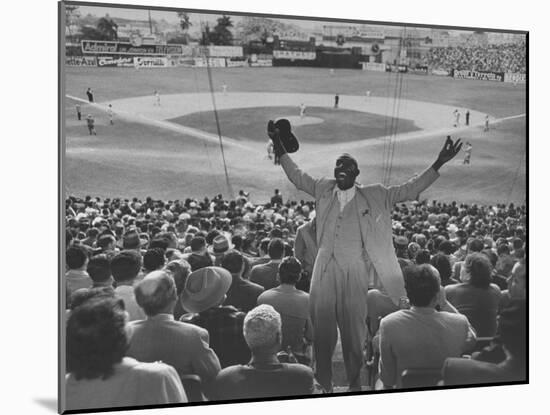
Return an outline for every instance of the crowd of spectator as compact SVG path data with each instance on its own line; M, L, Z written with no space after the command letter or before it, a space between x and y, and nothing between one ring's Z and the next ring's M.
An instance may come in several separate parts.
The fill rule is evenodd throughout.
M459 70L490 71L495 72L526 73L526 45L523 41L522 43L517 43L497 45L490 45L485 47L475 46L457 46L439 47L431 48L422 60L422 64L433 69L442 69L450 72L452 69Z
M309 312L309 283L316 253L315 204L309 201L285 201L278 190L268 204L251 203L248 194L241 190L236 198L228 201L221 195L201 200L106 199L69 197L66 201L66 223L67 393L68 410L184 402L201 399L232 399L298 395L324 392L314 378L313 334ZM526 207L512 204L483 205L419 201L394 206L391 220L396 254L403 271L408 304L395 305L379 286L368 292L368 349L375 358L379 388L406 387L401 378L404 369L435 368L443 384L457 384L523 380L525 375ZM487 338L487 348L476 348L476 338ZM198 397L190 382L198 381Z

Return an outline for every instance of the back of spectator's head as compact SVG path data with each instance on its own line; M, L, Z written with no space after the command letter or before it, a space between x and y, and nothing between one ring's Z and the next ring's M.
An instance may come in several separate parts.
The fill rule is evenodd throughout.
M508 244L506 243L502 243L498 245L497 246L497 253L499 256L502 255L510 254L510 249Z
M419 251L416 256L416 263L417 265L428 264L430 263L430 251L426 249L423 249Z
M284 254L285 247L284 246L284 242L279 238L272 238L268 245L268 254L271 259L282 259Z
M228 270L231 274L236 275L234 274L239 274L243 271L244 261L244 257L239 251L235 250L230 250L223 256L221 264L222 268Z
M78 289L74 291L71 295L70 300L70 304L68 304L68 308L72 310L87 301L93 298L104 297L115 297L115 292L113 288L104 286L103 287L85 288Z
M449 259L446 255L442 253L438 253L432 257L430 263L438 270L441 280L444 281L451 279L452 271L451 264Z
M464 264L464 271L469 277L468 279L470 284L478 288L488 288L491 282L491 275L492 267L488 257L480 253L467 254Z
M485 249L480 252L488 258L491 264L491 265L493 269L496 265L498 260L498 255L491 249Z
M123 235L123 249L140 249L141 247L147 243L147 241L141 239L139 233L135 230L130 230Z
M110 261L106 254L101 254L93 257L89 260L87 267L87 271L91 279L97 284L104 284L111 281L111 276Z
M110 234L104 234L100 236L99 236L96 243L97 247L103 249L103 250L115 248L114 247L116 240L114 236Z
M68 268L74 270L79 269L87 265L88 257L88 252L86 248L80 245L71 245L66 251L66 263Z
M200 252L206 248L206 241L204 237L200 236L196 236L191 239L190 244L190 245L192 252Z
M447 240L441 242L438 248L439 251L444 253L446 255L451 255L456 250L454 245L451 241Z
M141 308L143 309L147 316L153 316L163 312L171 313L174 306L177 300L177 291L175 282L170 272L163 270L155 271L148 274L135 286L134 290L136 301Z
M234 247L234 249L239 250L239 251L242 250L243 242L243 237L240 235L234 235L231 240L232 243Z
M160 248L149 248L145 253L143 257L143 267L147 272L151 272L159 269L163 267L165 263L164 251Z
M527 325L526 302L524 298L523 300L513 300L506 308L502 310L499 316L498 329L500 341L501 341L507 351L515 358L522 360L526 359Z
M301 274L302 269L300 261L296 258L292 256L285 256L279 265L278 270L280 282L283 284L288 284L295 285L299 281Z
M472 238L468 243L468 251L469 253L480 252L482 251L484 247L484 243L480 239L474 238Z
M214 229L209 232L208 233L205 239L206 239L206 243L211 246L215 238L219 235L220 235L220 231L216 229Z
M517 250L523 248L523 244L524 244L523 240L519 238L514 238L512 242L513 248L515 250Z
M405 288L411 305L421 307L426 307L430 306L437 296L441 288L441 281L437 271L434 267L428 264L424 264L422 265L415 265L407 267L404 270Z
M155 238L150 241L149 245L149 249L153 249L155 248L163 250L161 251L165 251L168 249L169 245L169 241L163 238L159 238L158 235Z
M282 238L283 236L282 231L280 228L276 227L270 231L270 237L273 238Z
M182 259L170 261L164 268L168 270L172 273L172 276L176 285L177 294L180 295L185 285L186 280L188 276L191 272L191 265L187 261Z
M119 253L112 258L110 264L112 276L117 283L126 282L132 282L138 275L140 271L142 263L141 255L137 252L132 250L127 250Z
M99 234L99 229L92 227L93 228L89 228L86 232L86 236L92 238L96 238Z
M270 305L263 304L258 306L247 313L243 325L243 331L246 342L252 352L271 352L276 353L280 348L282 335L281 328L282 326L280 314Z
M67 324L67 339L66 343L67 357L67 371L73 375L76 380L101 378L106 379L112 375L116 364L121 362L127 351L128 345L128 338L125 328L127 319L123 301L117 298L101 296L97 298L91 298L72 310L69 316Z

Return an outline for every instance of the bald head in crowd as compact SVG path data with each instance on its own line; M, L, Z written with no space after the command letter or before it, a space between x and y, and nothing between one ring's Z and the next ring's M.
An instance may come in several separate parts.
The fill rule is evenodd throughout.
M172 314L177 300L177 294L175 282L170 272L165 270L159 270L150 273L141 281L137 284L134 291L137 303L143 309L147 316L151 317L160 314Z

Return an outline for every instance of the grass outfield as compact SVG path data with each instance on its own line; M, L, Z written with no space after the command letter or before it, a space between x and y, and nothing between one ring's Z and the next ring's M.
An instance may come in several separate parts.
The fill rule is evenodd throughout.
M191 196L202 197L220 193L227 194L219 146L184 134L115 118L115 126L110 126L104 113L87 105L83 105L83 114L92 113L96 118L98 136L88 136L85 122L75 120L74 101L67 99L66 104L66 154L64 167L66 191L81 196L86 194L108 197L148 196L169 199ZM442 177L422 195L428 198L486 203L524 201L526 188L525 164L525 117L495 124L487 134L478 129L470 130L462 135L473 144L472 165L462 166L460 156L442 169ZM396 75L355 70L339 70L331 77L327 69L293 68L228 68L212 70L214 87L220 93L222 84L228 84L228 92L274 92L319 93L364 96L367 89L373 96L394 96ZM85 98L86 87L93 87L98 102L149 95L156 89L162 94L208 92L209 88L205 70L180 68L144 70L109 68L66 68L66 94ZM250 145L258 151L252 154L236 148L225 148L228 171L234 190L242 188L251 192L254 202L265 201L277 186L285 197L304 198L288 181L280 169L263 156L267 138L264 131L247 129L247 120L273 117L273 111L268 109L226 110L219 112L224 135L245 140L257 140ZM416 75L404 75L401 97L413 100L438 103L480 111L498 118L526 113L525 86L481 81L472 81ZM355 118L353 111L339 110L337 115L325 108L308 108L307 115L315 116L316 110L324 123L297 127L302 147L294 157L304 169L315 175L331 175L336 154L334 149L326 150L316 142L334 142L335 136L350 141L362 131L361 138L383 135L388 118L364 113ZM391 182L398 183L419 172L434 160L445 137L429 135L418 139L395 143ZM351 150L359 160L361 172L359 180L364 183L382 181L387 146L381 143ZM179 122L215 133L215 123L207 121L213 113L188 114ZM416 128L401 119L398 125L405 130ZM282 110L298 116L298 108L276 108Z

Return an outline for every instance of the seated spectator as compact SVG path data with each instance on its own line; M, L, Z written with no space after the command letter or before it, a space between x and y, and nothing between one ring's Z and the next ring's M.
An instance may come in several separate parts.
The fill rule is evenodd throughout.
M314 377L311 368L300 364L280 363L277 358L277 353L281 348L281 341L282 337L280 316L271 306L263 304L253 309L246 316L244 322L244 337L252 354L252 358L249 364L232 366L224 369L219 373L207 396L212 400L220 400L280 397L311 394L314 389Z
M430 263L430 259L431 255L430 256L430 251L426 249L421 249L417 254L416 259L416 263L417 265L428 264Z
M452 273L451 264L448 256L442 253L438 253L432 257L430 263L438 270L440 277L441 281L441 285L444 287L448 285L457 284L460 282L451 277Z
M174 307L177 300L176 286L172 276L166 271L154 271L148 275L136 285L135 292L137 302L143 309L148 317L144 320L131 322L129 326L131 334L128 356L147 362L162 361L174 367L179 375L190 374L199 375L204 385L212 380L220 370L220 364L217 356L209 346L209 335L206 330L191 324L175 321L173 315Z
M484 246L483 241L478 239L472 238L467 242L467 252L466 256L473 253L479 253L483 250ZM467 274L463 274L463 267L464 261L457 261L454 266L453 273L453 277L463 282L467 279Z
M192 272L187 279L181 298L183 308L194 314L185 314L180 321L200 326L208 331L210 338L210 346L218 356L222 368L232 365L247 363L251 358L243 336L243 323L245 314L232 306L222 305L226 298L226 294L232 282L232 276L226 269L217 267L206 267Z
M142 248L146 246L148 242L146 238L141 238L139 233L135 230L131 230L123 235L122 246L123 250L135 250L141 253Z
M251 271L250 276L250 281L260 285L267 290L278 286L280 282L278 279L278 268L284 255L285 246L283 241L279 238L273 238L268 245L268 252L270 259L269 263L254 266Z
M261 239L260 243L258 246L258 258L255 259L251 265L254 266L268 263L270 260L270 258L268 254L268 247L270 240L268 237Z
M160 248L149 248L143 256L143 265L144 273L147 274L153 271L159 270L164 267L165 263L164 251Z
M426 264L419 266L412 266L405 269L405 288L412 308L408 310L399 310L383 318L380 325L380 357L379 366L380 378L385 388L400 387L400 376L405 369L416 369L420 368L433 369L441 368L446 358L451 357L459 357L475 343L475 337L465 316L445 311L437 312L435 306L439 304L444 309L449 309L440 303L445 302L437 270L431 265Z
M297 289L296 285L301 276L301 265L297 259L293 257L284 257L279 267L279 276L281 283L279 286L268 290L262 293L258 298L258 304L266 304L270 305L281 315L282 323L282 349L286 350L290 347L298 362L307 365L311 364L311 347L313 339L313 330L309 310L309 294Z
M222 261L225 254L226 253L233 248L228 238L224 234L220 234L213 239L212 246L210 251L214 258L213 266L221 266Z
M505 382L516 382L527 381L526 373L527 369L526 357L527 353L526 300L513 300L501 313L499 319L499 338L505 353L505 359L499 363L493 363L477 360L458 358L447 359L443 367L443 380L445 385L460 385Z
M87 248L79 245L71 245L66 251L66 263L68 270L65 275L66 291L67 298L69 298L75 290L82 288L92 288L93 282L86 270L89 261Z
M134 294L134 284L141 268L141 256L136 251L130 250L128 251L123 251L113 257L111 261L111 272L116 284L115 294L124 300L125 308L129 315L129 321L137 320L141 320L146 317L145 313L137 303Z
M242 254L234 250L226 253L222 261L222 267L230 272L232 276L232 283L226 295L226 299L223 305L230 305L242 311L247 312L257 305L257 298L264 290L262 286L249 281L242 278L245 266Z
M91 410L100 408L127 407L142 405L154 405L187 402L187 397L177 373L173 368L163 363L143 363L126 356L128 341L126 330L126 319L123 302L119 299L104 297L88 299L73 310L69 317L67 325L67 364L66 391L66 410Z
M497 246L497 252L498 258L496 267L496 271L498 275L507 280L510 276L516 260L510 253L510 249L507 243L503 243Z
M109 257L115 256L116 252L116 239L109 231L105 231L110 233L105 233L99 236L96 243L97 248L99 248L101 253L105 254Z
M190 243L191 253L184 254L183 258L190 264L192 272L193 271L206 267L211 266L215 263L207 251L206 242L205 238L201 236L194 236Z
M92 288L103 287L109 287L113 288L113 279L111 275L110 262L109 258L104 254L100 254L91 258L88 263L87 267L87 271L89 275L93 282Z
M446 295L449 302L462 314L466 315L479 337L493 337L496 332L497 320L497 315L501 294L500 289L496 285L491 283L491 265L487 257L480 253L468 254L464 263L463 273L467 282L453 285L449 285L445 287Z
M178 300L175 306L174 311L174 319L179 320L181 316L187 312L183 307L181 303L181 295L186 283L187 278L191 272L191 267L189 263L183 259L171 261L165 266L166 270L170 271L174 280L176 287L176 291L178 296Z
M526 276L527 278L525 260L521 260L514 265L510 278L508 280L508 289L502 292L501 302L498 308L503 309L513 300L524 300L527 298L526 287Z
M88 246L91 248L95 247L96 240L99 234L99 229L95 228L88 228L86 232L86 238L81 241L81 244L84 245Z

